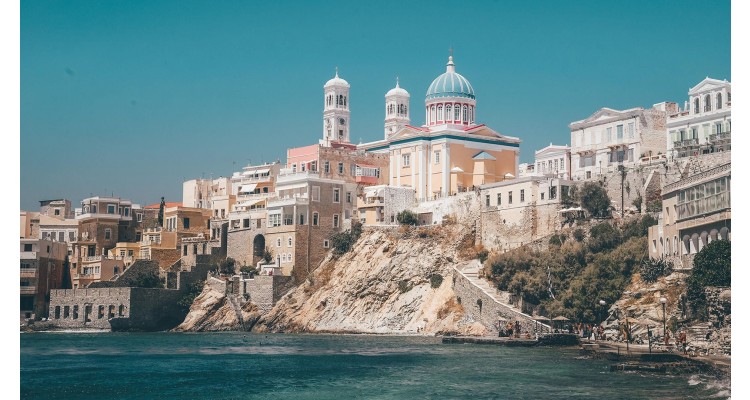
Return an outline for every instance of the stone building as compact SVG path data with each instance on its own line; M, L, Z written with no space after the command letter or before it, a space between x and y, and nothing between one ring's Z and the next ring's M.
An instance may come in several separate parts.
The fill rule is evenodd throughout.
M567 194L573 182L557 178L533 177L526 177L513 180L480 186L479 194L481 205L481 216L479 220L479 242L488 249L497 251L510 249L518 247L554 233L562 227L563 220L560 213L563 196Z
M20 320L29 319L37 320L48 317L48 296L51 289L69 287L67 268L67 253L68 249L66 244L50 240L30 238L20 240Z
M283 170L277 181L276 197L268 201L266 228L266 234L262 241L258 239L258 246L268 247L275 258L279 259L284 275L292 274L297 282L307 277L308 273L318 266L329 250L331 235L351 227L351 218L356 212L356 184L322 178L312 172L294 172Z
M551 142L550 145L539 150L535 151L535 159L533 173L539 176L547 176L570 180L571 164L571 150L569 146L553 145Z
M608 108L602 108L586 119L573 122L569 125L571 132L571 180L588 180L605 173L615 171L619 165L633 167L641 164L641 158L666 153L666 145L663 139L666 133L666 115L676 112L678 106L674 103L664 102L654 105L650 110L640 107L623 110L616 110Z
M358 198L357 206L359 219L359 222L366 226L381 225L398 225L397 216L398 213L410 208L415 204L415 195L413 189L406 187L393 187L385 185L374 186L366 187L362 196Z
M147 228L143 233L139 255L140 259L157 261L162 270L169 268L180 258L180 244L184 238L200 237L206 239L210 238L210 225L212 210L204 208L184 207L179 203L165 203L162 225L152 228Z
M676 109L667 117L667 140L666 144L667 152L671 158L677 158L730 150L731 146L731 83L706 77L706 78L688 91L689 100L685 102L684 110Z
M715 240L731 240L731 158L726 157L726 162L705 166L690 162L683 168L683 172L665 184L662 190L662 211L659 216L659 223L649 228L649 256L653 259L664 257L673 261L676 268L691 268L694 255L709 243Z

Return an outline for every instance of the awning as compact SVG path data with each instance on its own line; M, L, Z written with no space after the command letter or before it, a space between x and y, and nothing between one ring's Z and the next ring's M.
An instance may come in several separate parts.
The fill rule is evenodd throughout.
M580 207L576 207L572 208L568 208L557 211L560 213L576 211L582 211L584 210Z
M453 167L450 172L453 173L462 173L465 171L459 167Z
M257 185L258 184L247 184L239 187L238 192L241 193L250 193L254 191Z
M265 169L252 170L243 172L242 175L244 176L257 175L255 174L261 175L267 173L269 173L270 169L269 168L265 168Z

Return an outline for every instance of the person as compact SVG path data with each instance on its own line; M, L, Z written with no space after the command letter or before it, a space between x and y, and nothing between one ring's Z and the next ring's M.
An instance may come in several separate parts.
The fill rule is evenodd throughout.
M665 347L668 346L669 346L669 341L670 337L668 329L666 332L665 330L665 338L664 336L665 342Z
M521 329L520 323L521 322L517 321L515 323L515 337L518 338L520 337Z
M686 334L684 330L683 329L680 333L679 337L679 341L682 346L684 356L685 355L687 355L687 341Z
M524 334L525 339L531 339L530 333L527 331L525 331Z

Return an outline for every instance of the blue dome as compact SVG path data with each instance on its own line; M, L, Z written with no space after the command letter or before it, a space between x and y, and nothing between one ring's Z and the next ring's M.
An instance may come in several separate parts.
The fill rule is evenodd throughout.
M446 72L437 77L431 84L428 89L426 95L427 100L435 98L446 97L461 97L475 99L475 95L474 90L468 80L458 73L455 72L455 67L453 63L452 57L450 57Z

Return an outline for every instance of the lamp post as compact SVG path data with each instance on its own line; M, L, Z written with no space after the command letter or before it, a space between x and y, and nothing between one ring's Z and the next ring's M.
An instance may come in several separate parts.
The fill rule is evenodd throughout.
M604 307L606 304L607 303L603 300L599 300L600 310L600 325L603 324L603 313Z
M665 297L661 297L660 300L659 300L662 305L663 311L663 336L666 337L666 304L667 300Z

